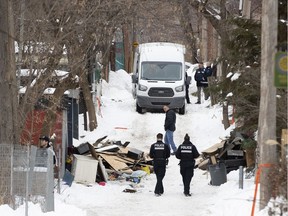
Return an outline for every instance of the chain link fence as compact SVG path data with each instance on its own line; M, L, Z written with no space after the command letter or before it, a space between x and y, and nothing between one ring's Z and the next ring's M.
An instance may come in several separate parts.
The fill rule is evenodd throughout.
M53 154L50 149L41 149L34 146L14 145L1 144L0 147L0 186L1 194L0 198L1 203L10 203L10 206L14 209L18 208L22 204L26 203L26 212L28 212L28 201L32 201L34 203L40 203L43 212L54 211L54 189Z

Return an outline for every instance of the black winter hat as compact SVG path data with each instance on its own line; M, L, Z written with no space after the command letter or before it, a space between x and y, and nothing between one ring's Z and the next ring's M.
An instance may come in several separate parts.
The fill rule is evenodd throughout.
M184 140L189 141L190 141L190 138L188 134L186 134L184 138Z
M43 140L44 140L48 142L50 142L50 141L49 137L48 137L44 135L42 136L38 139Z

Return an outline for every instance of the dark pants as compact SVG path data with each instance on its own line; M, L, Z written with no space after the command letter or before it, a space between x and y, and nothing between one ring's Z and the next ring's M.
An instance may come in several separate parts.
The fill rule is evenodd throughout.
M186 84L186 102L189 103L190 103L189 90L189 85L187 86Z
M207 86L203 88L205 100L206 100L210 97L210 93L208 89L206 88L209 86Z
M190 183L194 174L194 167L192 167L180 166L180 174L182 175L182 179L184 186L184 194L189 194L190 192Z
M160 164L162 165L154 164L154 173L155 171L157 181L154 192L156 194L162 194L164 193L164 189L162 181L165 175L166 171L166 165Z

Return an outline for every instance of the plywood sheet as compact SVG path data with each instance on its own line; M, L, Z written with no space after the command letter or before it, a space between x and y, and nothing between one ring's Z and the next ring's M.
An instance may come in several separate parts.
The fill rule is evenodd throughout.
M203 151L202 152L202 153L209 154L215 154L218 150L219 149L223 148L223 147L225 143L225 141L220 142L222 143L218 143L210 147Z
M132 173L133 171L133 170L129 168L127 170L127 166L128 167L126 163L119 161L119 158L117 156L101 154L101 156L114 170L123 172L128 173Z

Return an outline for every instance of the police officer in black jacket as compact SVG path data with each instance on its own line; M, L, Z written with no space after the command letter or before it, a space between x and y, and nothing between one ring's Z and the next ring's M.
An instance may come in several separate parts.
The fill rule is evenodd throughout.
M151 145L149 154L152 159L153 157L153 163L154 171L156 175L157 181L154 192L156 196L160 196L164 193L164 189L162 181L165 175L166 171L166 162L170 156L170 150L169 146L162 141L163 137L163 134L159 133L158 133L156 137L157 137L157 142Z
M184 138L184 142L179 146L176 152L176 158L180 159L180 174L182 175L182 179L184 186L184 195L187 196L191 196L190 191L190 183L192 178L194 174L195 158L198 158L200 155L196 147L190 142L190 138L188 134L186 134Z

